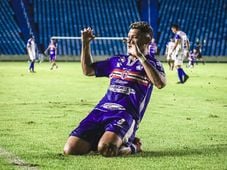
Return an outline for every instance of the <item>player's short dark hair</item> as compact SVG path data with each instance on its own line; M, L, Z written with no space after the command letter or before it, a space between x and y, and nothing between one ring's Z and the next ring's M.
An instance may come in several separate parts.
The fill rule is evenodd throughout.
M32 34L29 35L30 38L34 38L34 35Z
M137 29L141 31L142 33L149 34L151 37L152 39L153 35L153 30L151 26L146 22L142 21L138 21L140 22L135 22L131 24L129 28L132 29Z
M179 30L179 28L180 28L178 24L172 24L171 28L175 28L175 29Z

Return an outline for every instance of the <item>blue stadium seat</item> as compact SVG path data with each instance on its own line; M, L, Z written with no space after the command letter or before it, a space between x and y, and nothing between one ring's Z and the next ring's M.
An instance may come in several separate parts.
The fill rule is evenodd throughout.
M125 28L125 23L127 25L133 21L138 20L138 11L136 10L136 1L128 1L128 4L119 0L116 2L108 2L103 0L85 1L79 0L77 1L68 1L64 3L61 1L55 1L55 5L53 5L53 1L41 1L45 7L41 6L42 7L38 6L38 3L34 3L36 8L42 8L43 12L39 15L44 14L48 16L44 18L41 18L45 21L39 20L39 29L41 31L43 26L47 26L46 27L43 32L39 31L40 33L40 42L47 46L49 42L44 42L56 33L57 36L80 36L80 31L83 27L90 26L94 27L95 33L99 36L126 36L127 32L127 28ZM62 51L59 51L59 54L79 55L80 51L80 45L79 41L62 41L58 46L62 45ZM110 53L108 49L114 50L111 52L117 52L122 50L121 46L116 42L107 45L103 51L101 48L107 42L103 41L97 41L98 47L94 47L94 54L98 54L99 50L102 54ZM51 4L52 8L55 6L58 16L51 19L52 24L48 24L47 22L49 15L44 12L47 10ZM129 10L128 5L129 3L130 5L134 4L134 9L133 8ZM34 0L35 2L40 1L38 0ZM55 23L61 23L59 24L53 24ZM53 13L50 14L53 16Z
M10 6L8 1L4 0L0 2L0 23L1 27L0 32L1 32L0 45L0 54L24 54L25 43L23 41L19 34L21 32L19 28L14 19L14 13Z
M201 1L191 0L193 1L183 0L180 1L176 0L161 0L160 3L160 8L159 13L160 21L159 30L158 30L161 34L158 40L159 45L161 54L165 54L164 53L165 44L169 41L169 38L172 33L166 30L167 27L170 27L173 22L175 22L179 24L183 31L187 33L190 38L190 42L195 43L197 38L202 42L207 41L203 45L203 55L227 55L226 50L227 42L224 35L227 31L222 31L227 28L227 11L223 8L224 6L225 0L213 1L207 0Z
M29 5L33 7L34 17L30 22L37 23L38 28L37 32L38 36L36 37L40 45L45 48L48 46L51 36L80 36L80 30L85 27L90 26L94 28L96 36L108 37L127 36L128 25L134 21L140 20L137 4L138 0L117 0L113 1L101 0L91 0L87 1L81 0L72 1L52 0L22 0L26 9ZM160 50L160 54L164 54L165 50L165 46L172 34L170 28L171 23L178 23L181 27L188 35L193 47L197 38L202 42L207 41L203 45L203 55L227 55L227 21L226 0L221 0L217 1L211 0L205 0L201 1L195 0L157 0L159 3L159 24L157 29L160 34L157 40ZM26 43L21 35L27 31L17 23L14 18L15 13L9 3L16 3L17 1L2 0L0 4L0 31L4 33L0 38L0 54L16 53L25 54ZM92 42L97 45L92 53L96 54L100 53L106 55L123 52L125 49L121 42L105 40ZM79 55L81 46L80 41L63 40L59 40L58 55ZM21 24L26 20L20 20ZM7 50L14 47L16 49Z

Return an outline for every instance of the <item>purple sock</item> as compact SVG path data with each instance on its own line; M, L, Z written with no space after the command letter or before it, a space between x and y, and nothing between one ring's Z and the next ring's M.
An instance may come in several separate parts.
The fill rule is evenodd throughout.
M182 74L182 76L186 76L186 74L182 68L178 68L181 70Z
M184 71L180 68L177 69L178 75L178 77L181 83L183 83L183 76L184 72L181 71Z

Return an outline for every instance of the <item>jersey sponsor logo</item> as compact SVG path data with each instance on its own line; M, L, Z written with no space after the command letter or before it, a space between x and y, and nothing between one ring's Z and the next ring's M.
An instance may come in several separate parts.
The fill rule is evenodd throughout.
M102 107L109 110L126 110L122 105L115 103L105 103L102 105L100 106Z
M123 85L128 84L128 82L120 79L116 79L115 82L116 83L122 84Z
M109 90L113 92L125 94L130 95L131 94L135 94L135 90L129 87L127 87L119 85L110 85L109 88Z

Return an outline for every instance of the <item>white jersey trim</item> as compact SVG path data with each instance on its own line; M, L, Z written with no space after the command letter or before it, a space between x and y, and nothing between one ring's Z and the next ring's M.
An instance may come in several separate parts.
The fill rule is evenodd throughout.
M135 120L133 120L131 125L129 129L126 133L124 137L123 138L123 143L127 143L129 139L132 135L134 131L135 125Z

